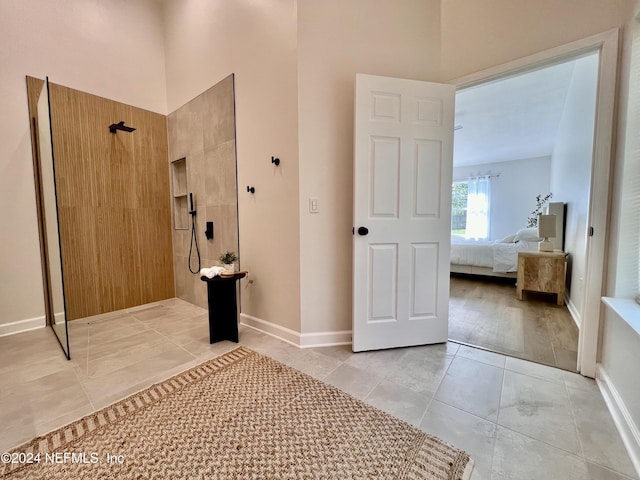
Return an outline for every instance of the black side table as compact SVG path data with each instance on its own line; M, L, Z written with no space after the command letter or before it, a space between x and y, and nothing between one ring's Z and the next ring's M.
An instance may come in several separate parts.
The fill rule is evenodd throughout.
M209 319L209 327L210 343L213 343L224 340L229 340L238 343L237 303L236 296L236 281L246 276L246 272L238 272L228 276L218 276L211 278L205 276L201 276L201 280L207 282Z

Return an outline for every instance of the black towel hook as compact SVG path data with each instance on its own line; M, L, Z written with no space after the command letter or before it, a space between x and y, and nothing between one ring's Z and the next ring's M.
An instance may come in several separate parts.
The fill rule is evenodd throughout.
M272 164L276 164L274 165L279 166L280 162L280 159L276 157L272 156L271 159Z
M250 194L254 194L255 192L255 188L252 186L247 186L247 192L252 193Z

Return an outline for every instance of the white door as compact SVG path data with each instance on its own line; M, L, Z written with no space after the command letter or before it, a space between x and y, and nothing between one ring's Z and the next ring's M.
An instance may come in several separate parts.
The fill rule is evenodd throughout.
M356 78L354 152L353 323L353 351L360 351L445 342L448 334L451 192L455 86L359 74Z

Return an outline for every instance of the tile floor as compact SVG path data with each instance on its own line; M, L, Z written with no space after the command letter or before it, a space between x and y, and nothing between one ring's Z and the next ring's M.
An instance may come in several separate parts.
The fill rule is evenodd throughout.
M472 480L525 479L589 479L638 479L595 382L573 373L452 343L438 345L353 354L348 346L300 349L249 328L240 328L240 343L340 388L374 406L395 415L468 451L476 461ZM177 299L170 300L73 322L70 326L72 361L66 361L51 330L42 329L0 339L0 452L71 421L171 375L235 347L230 341L209 345L206 310Z

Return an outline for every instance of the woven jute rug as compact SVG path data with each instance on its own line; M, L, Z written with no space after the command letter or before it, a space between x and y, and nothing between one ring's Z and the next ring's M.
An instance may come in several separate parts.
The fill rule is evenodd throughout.
M473 463L468 454L354 398L339 390L267 357L241 347L175 376L55 431L31 441L9 452L12 461L0 465L2 478L61 480L84 479L246 479L250 480L311 479L413 479L469 479Z

